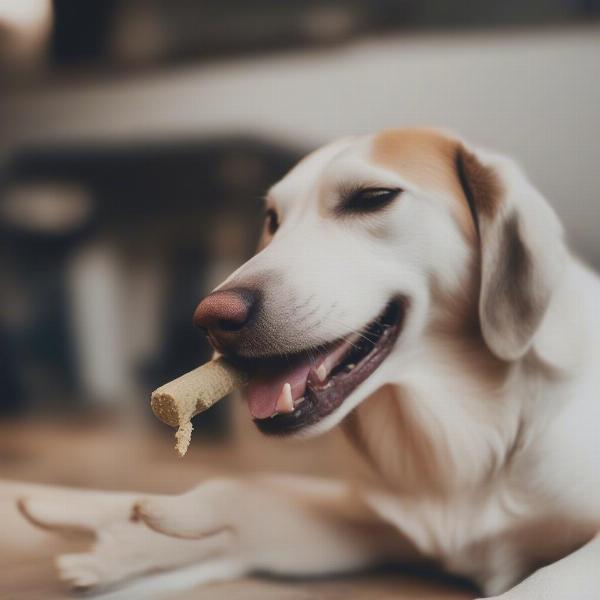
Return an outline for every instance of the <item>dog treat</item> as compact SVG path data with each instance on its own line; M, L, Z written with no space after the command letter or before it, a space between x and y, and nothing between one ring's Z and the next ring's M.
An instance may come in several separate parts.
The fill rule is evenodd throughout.
M191 440L192 430L191 418L197 414L206 410L218 401L245 382L245 374L239 371L221 357L203 365L156 389L151 395L151 406L154 413L161 421L173 427L178 427L176 434L176 449L180 456L184 456Z

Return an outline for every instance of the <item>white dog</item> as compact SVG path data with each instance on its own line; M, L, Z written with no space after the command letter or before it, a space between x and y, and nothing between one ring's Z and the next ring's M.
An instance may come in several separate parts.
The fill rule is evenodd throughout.
M504 599L600 599L600 372L600 280L568 252L556 214L510 159L471 147L450 134L425 129L405 129L343 139L310 154L268 192L266 224L260 251L199 305L195 317L217 350L242 363L252 376L245 393L254 422L267 434L312 436L341 425L370 461L382 482L376 490L343 483L290 477L212 480L181 496L136 499L133 495L73 494L71 504L30 496L20 500L21 511L36 524L59 529L77 526L96 529L99 540L90 553L58 557L61 576L77 587L105 584L157 570L192 565L201 580L236 577L254 570L299 577L344 572L390 561L436 560L448 572L471 578L486 595Z

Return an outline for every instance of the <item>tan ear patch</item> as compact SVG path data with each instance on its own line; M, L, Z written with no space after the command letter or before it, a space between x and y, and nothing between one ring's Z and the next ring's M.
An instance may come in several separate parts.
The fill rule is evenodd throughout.
M456 168L457 149L460 145L458 141L436 130L424 128L411 128L407 129L393 129L377 134L373 142L371 158L375 163L396 172L425 191L437 194L450 199L450 209L467 239L471 241L476 239L475 224L468 204L465 200L463 189Z
M532 244L528 236L539 239L546 218L547 235L551 233L551 214L543 205L544 200L539 196L517 176L514 181L508 178L503 179L497 170L486 165L472 152L461 146L457 149L456 160L457 171L477 225L480 240L481 280L479 303L479 316L481 331L487 345L496 356L506 361L514 361L526 353L547 308L553 288L554 281L547 257L556 253L560 257L561 237L555 236L556 247L542 249L541 243ZM534 206L538 202L538 217L532 217L532 210L522 211L520 206L529 202Z
M455 166L464 194L473 214L473 218L477 224L480 218L493 219L500 205L503 193L501 184L493 169L482 164L474 154L460 144L456 147Z

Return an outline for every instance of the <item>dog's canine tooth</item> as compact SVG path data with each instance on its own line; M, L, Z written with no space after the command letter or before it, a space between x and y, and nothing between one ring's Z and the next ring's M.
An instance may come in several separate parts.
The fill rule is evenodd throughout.
M294 407L290 383L285 383L282 388L281 392L278 398L276 406L276 411L279 413L289 413L294 411Z
M324 364L321 364L315 371L318 378L321 382L325 381L325 380L327 376L327 370Z

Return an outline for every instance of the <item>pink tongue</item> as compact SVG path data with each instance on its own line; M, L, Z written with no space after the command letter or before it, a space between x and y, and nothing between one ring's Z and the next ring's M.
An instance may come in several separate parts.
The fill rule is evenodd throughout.
M294 401L302 397L305 391L307 378L313 364L308 357L274 374L254 376L249 382L245 392L251 416L255 419L262 419L270 417L276 413L277 400L285 383L291 383L292 397Z

